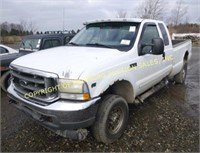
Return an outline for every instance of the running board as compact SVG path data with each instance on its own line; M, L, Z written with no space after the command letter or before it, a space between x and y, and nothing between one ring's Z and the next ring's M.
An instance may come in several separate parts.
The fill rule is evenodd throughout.
M167 85L168 84L168 80L167 79L162 81L161 82L150 89L144 93L136 97L135 101L133 102L136 104L143 103L146 98L148 98L148 97L156 92Z

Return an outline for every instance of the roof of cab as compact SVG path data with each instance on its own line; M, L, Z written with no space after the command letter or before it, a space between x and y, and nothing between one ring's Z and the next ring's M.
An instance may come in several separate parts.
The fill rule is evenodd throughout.
M39 39L49 37L58 37L69 36L73 36L76 34L68 33L61 33L59 34L37 34L24 36L23 39L25 38L28 39L26 38L31 39L35 39L33 38Z
M145 19L137 18L114 18L112 19L107 19L97 20L85 22L84 25L86 25L94 23L110 22L138 22L139 23L143 21Z

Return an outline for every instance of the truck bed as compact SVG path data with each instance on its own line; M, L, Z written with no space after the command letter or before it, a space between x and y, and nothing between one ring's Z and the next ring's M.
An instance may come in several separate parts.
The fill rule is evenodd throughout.
M174 48L178 46L187 42L187 41L191 41L189 40L172 40L172 44L173 48Z

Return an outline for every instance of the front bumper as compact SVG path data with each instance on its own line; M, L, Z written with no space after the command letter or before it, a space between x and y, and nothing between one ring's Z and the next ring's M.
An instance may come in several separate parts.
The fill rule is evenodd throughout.
M97 101L101 98L96 98L86 102L80 102L63 100L59 100L46 106L42 106L37 104L35 104L23 98L16 93L14 89L12 84L11 84L8 89L8 96L12 99L11 101L16 107L24 112L34 119L42 125L51 130L57 133L66 133L66 130L72 130L85 128L91 126L94 122L98 107L98 103Z

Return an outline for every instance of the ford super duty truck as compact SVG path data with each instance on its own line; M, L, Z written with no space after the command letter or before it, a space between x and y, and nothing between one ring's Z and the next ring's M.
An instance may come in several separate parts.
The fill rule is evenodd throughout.
M129 112L128 104L133 104L142 103L147 97L167 84L168 80L173 80L177 83L184 83L187 72L187 63L191 56L191 40L171 40L167 27L162 21L143 19L114 19L112 20L102 20L86 23L84 28L70 41L69 45L50 49L23 56L13 61L10 66L12 77L11 84L8 89L8 95L11 99L10 102L42 125L60 135L66 137L80 140L85 138L89 128L97 140L106 143L111 143L119 138L123 134L128 122Z

